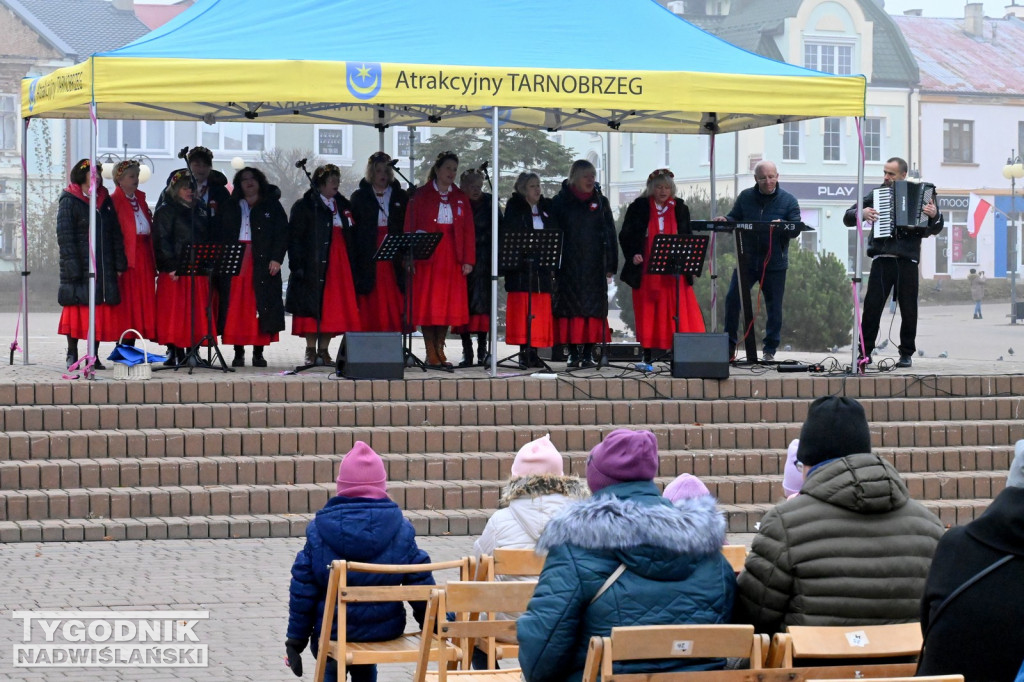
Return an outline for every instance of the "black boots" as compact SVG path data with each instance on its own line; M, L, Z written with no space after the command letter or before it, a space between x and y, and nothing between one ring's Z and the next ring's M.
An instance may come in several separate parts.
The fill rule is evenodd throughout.
M463 359L457 366L461 368L466 368L478 365L484 366L488 364L490 360L490 354L487 348L487 332L477 332L477 350L476 359L474 361L472 336L469 332L460 334L463 350Z
M234 345L234 356L231 363L231 367L245 367L245 355L244 346L238 345Z
M267 367L267 362L263 355L265 346L253 346L252 363L251 363L253 367Z
M488 336L487 332L477 332L477 353L478 365L485 366L489 364L491 358L488 346Z
M67 336L66 368L70 368L79 359L78 350L78 344L77 340Z
M597 366L597 364L594 359L593 353L595 345L596 344L591 343L582 345L582 347L580 358L580 368L589 368Z
M475 363L473 353L472 335L468 333L461 333L460 338L462 343L463 353L463 359L458 365L459 368L466 368L474 366Z

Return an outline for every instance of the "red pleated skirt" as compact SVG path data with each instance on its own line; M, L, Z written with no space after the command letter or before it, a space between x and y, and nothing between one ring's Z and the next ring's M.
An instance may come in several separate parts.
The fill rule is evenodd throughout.
M464 325L460 325L452 328L452 333L456 334L471 333L485 333L490 331L490 314L471 314L468 323Z
M188 348L197 343L212 330L216 333L215 325L210 325L207 310L209 291L209 279L204 276L193 277L181 276L174 280L169 273L160 273L157 278L156 302L158 309L156 342L166 345L173 345L179 348ZM194 303L194 331L192 325L192 298L193 281L195 290Z
M532 326L530 343L533 347L544 348L554 345L554 321L552 315L552 301L550 293L532 293L532 313L534 317ZM506 312L506 330L505 343L516 345L525 345L527 341L527 322L528 310L530 303L528 299L529 294L525 292L510 292L507 297Z
M145 339L156 340L157 330L156 281L157 277L151 235L136 235L134 260L135 265L120 276L120 290L121 302L116 311L119 316L118 323L122 330L131 328L140 332Z
M257 308L253 278L252 244L247 242L239 274L232 280L222 340L225 345L241 345L265 346L278 340L278 334L266 334L259 331Z
M404 302L404 298L399 287L394 264L390 261L379 261L375 263L376 271L375 287L369 294L357 296L357 300L363 332L392 332L401 331L401 322ZM377 242L378 248L388 233L388 226L378 226Z
M416 261L414 280L414 301L413 324L418 325L428 325L457 326L467 324L469 320L468 297L466 279L456 258L454 227L450 224L439 225L443 236L431 258L425 261Z
M77 339L87 339L89 324L89 306L85 305L63 306L57 330L59 334ZM124 329L120 324L121 316L117 313L116 306L100 304L95 306L95 338L97 342L117 342Z
M610 340L610 330L606 318L580 317L572 317L570 318L555 318L555 325L557 342L563 344L574 344L601 343Z
M676 295L673 291L674 278L670 276L645 274L641 282L641 287L632 292L637 338L642 348L671 349L675 331ZM693 289L684 278L680 278L678 291L679 301L679 332L700 333L705 332L705 323Z
M336 335L351 331L362 331L350 264L343 235L340 227L335 226L328 258L319 329L320 334ZM317 320L311 317L292 316L292 334L300 336L318 333Z

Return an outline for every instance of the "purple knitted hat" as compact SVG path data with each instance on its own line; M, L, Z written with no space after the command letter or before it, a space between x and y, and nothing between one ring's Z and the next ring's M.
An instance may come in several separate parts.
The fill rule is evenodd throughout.
M618 428L606 436L604 440L593 448L588 459L586 473L588 485L593 493L614 484L630 481L652 480L657 473L659 464L657 440L653 433L645 430L639 431Z

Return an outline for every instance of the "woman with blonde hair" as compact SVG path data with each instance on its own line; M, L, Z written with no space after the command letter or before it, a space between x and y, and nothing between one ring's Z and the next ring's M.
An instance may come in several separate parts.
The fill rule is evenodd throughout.
M436 368L452 368L444 353L444 342L449 327L468 324L469 316L466 276L473 270L475 262L475 236L471 205L468 197L454 184L458 168L458 156L446 150L438 155L428 174L427 183L418 189L410 202L405 221L405 232L440 232L442 237L431 258L417 263L413 285L413 324L421 326L426 349L427 365Z

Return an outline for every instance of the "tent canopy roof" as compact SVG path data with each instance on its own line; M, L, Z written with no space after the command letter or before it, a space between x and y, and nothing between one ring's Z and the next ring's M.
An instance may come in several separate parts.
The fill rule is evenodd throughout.
M463 127L489 125L492 107L500 107L500 120L507 125L562 130L609 130L686 133L723 132L821 116L863 115L866 83L862 76L833 76L770 60L736 47L689 24L651 0L523 0L513 3L448 0L444 3L385 0L370 3L354 0L261 0L202 0L170 22L122 48L95 55L85 62L23 83L23 116L85 118L93 96L100 118L237 120Z

